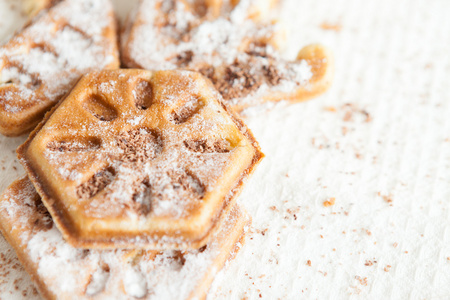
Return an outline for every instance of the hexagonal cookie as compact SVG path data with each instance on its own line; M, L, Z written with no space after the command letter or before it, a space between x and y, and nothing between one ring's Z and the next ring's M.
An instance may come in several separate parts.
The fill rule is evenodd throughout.
M91 248L144 247L159 249L180 249L197 248L205 244L210 236L217 228L220 219L226 215L243 183L263 156L252 134L241 121L222 104L220 96L208 80L198 73L186 71L171 71L115 70L90 73L82 78L72 91L38 127L18 150L19 157L57 225L68 242L77 247Z

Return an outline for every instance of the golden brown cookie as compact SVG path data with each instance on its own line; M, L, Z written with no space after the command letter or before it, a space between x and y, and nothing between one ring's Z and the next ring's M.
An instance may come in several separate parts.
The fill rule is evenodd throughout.
M0 229L5 237L13 247L22 263L42 296L47 299L204 299L215 275L224 265L227 260L232 258L242 246L245 232L251 220L243 210L235 206L222 225L220 231L215 234L207 245L201 249L189 251L166 251L162 252L138 250L87 250L74 248L65 241L53 222L30 181L25 177L13 183L0 197Z
M71 92L31 135L24 145L17 149L20 159L42 199L65 238L73 246L87 248L122 248L137 247L157 249L191 249L203 246L218 227L220 220L227 214L246 179L263 156L252 134L241 121L222 104L220 95L206 78L197 73L188 71L151 71L126 69L110 71L93 72L83 77Z
M159 0L143 0L130 16L121 36L122 61L128 67L148 69L174 69L179 68L197 71L208 77L222 94L227 103L236 111L240 112L247 108L275 103L284 100L295 102L303 101L323 93L331 84L333 72L332 54L322 45L312 45L304 47L299 53L296 61L289 61L281 58L277 50L283 43L283 34L278 23L265 21L263 17L255 21L253 8L257 7L259 12L268 10L260 7L272 7L275 1L224 1L219 13L206 13L210 11L216 11L215 6L206 6L210 10L178 0L165 1Z
M82 75L92 70L113 69L119 67L116 21L112 5L109 0L64 0L47 9L43 9L30 23L0 48L0 133L11 136L20 135L32 129L55 103L70 90Z

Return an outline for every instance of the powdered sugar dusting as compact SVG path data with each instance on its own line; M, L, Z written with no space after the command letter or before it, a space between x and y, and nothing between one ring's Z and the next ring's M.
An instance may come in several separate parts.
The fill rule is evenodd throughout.
M138 270L132 267L130 267L126 269L124 279L124 285L126 294L132 296L132 297L141 298L147 295L147 286L145 278L142 273Z
M91 279L86 289L86 295L90 296L94 296L104 290L107 282L109 278L109 271L110 273L109 267L105 267L99 266L95 272L91 275Z

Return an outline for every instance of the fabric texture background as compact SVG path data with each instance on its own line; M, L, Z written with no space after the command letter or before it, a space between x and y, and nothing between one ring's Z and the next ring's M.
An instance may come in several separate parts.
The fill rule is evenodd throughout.
M336 72L333 86L325 95L307 102L288 106L280 105L267 112L254 112L245 120L258 139L266 156L238 200L249 212L254 220L251 232L239 254L216 279L209 294L212 299L263 298L297 299L301 298L334 299L450 299L450 17L450 2L445 0L285 0L281 18L288 30L285 57L294 58L301 47L310 43L322 43L334 51ZM23 271L8 244L0 237L0 298L20 299L25 295L30 299L37 298L27 274ZM15 158L15 149L25 138L0 138L0 188L3 189L24 172ZM0 39L5 40L24 20L16 18L10 0L0 0ZM136 2L115 0L121 16ZM332 198L336 199L334 205L324 206Z

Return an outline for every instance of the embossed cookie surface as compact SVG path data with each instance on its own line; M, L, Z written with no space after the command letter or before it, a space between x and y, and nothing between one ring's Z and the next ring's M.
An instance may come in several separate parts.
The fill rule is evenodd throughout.
M324 46L318 45L305 46L294 61L282 59L277 50L284 42L284 36L278 24L263 19L255 21L255 11L260 11L256 15L263 15L261 6L272 7L276 1L263 0L227 1L197 1L193 0L181 1L143 0L129 18L121 37L122 60L127 67L150 69L173 69L180 68L198 71L210 79L229 105L236 111L240 112L247 108L275 103L284 100L297 102L312 98L326 91L331 83L333 72L332 56ZM200 6L197 2L206 2Z
M48 9L43 9L26 27L0 48L0 133L7 135L19 135L33 128L50 108L73 87L81 75L93 70L110 69L117 68L119 64L116 31L116 22L112 5L109 0L65 0L58 3Z
M41 295L47 299L203 299L216 273L222 268L226 261L234 256L244 240L245 228L251 223L246 213L237 206L233 208L209 243L201 249L188 251L116 250L89 250L72 248L63 238L50 217L29 179L25 177L13 183L0 197L0 230L15 250L21 262L33 280Z
M220 96L208 81L198 73L185 71L169 71L117 70L91 73L83 77L68 96L18 150L19 156L44 202L64 236L71 244L80 247L125 247L176 248L180 249L197 248L203 245L217 228L218 221L227 213L244 180L262 157L259 147L248 129L219 102Z

